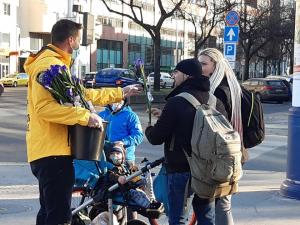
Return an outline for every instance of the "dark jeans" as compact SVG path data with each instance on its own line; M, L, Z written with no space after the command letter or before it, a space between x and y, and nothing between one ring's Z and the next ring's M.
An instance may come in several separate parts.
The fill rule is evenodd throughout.
M185 203L190 202L190 198L192 197L192 193L189 187L190 172L184 172L182 173L169 173L167 174L168 178L168 188L169 210L169 225L173 225L186 224L189 214L189 209L190 209L188 204Z
M198 225L215 225L215 199L206 199L200 198L195 194L192 202L193 208L197 219Z
M40 200L40 209L37 216L36 225L55 225L67 223L71 223L71 207L72 189L75 181L74 174L73 161L72 157L68 156L54 156L52 157L48 157L37 160L30 163L32 172L38 180L39 184Z

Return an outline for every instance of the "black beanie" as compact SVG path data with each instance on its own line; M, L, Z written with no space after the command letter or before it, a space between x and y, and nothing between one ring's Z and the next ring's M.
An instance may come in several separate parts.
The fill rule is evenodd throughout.
M189 59L186 59L181 61L176 65L175 70L177 70L189 76L197 77L201 75L202 75L202 68L200 63L197 59L193 58Z

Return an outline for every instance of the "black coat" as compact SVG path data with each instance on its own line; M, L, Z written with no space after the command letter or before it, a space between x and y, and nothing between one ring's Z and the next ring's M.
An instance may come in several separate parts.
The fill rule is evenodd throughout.
M203 76L200 77L188 79L170 93L166 98L167 102L157 123L153 126L147 127L145 133L147 138L151 144L156 145L164 144L164 153L166 161L166 168L169 173L176 172L189 172L190 170L187 160L183 151L183 149L190 154L191 152L191 140L194 118L196 110L188 101L181 97L175 96L183 92L187 92L193 95L201 103L207 103L209 96L208 92L209 90L209 79ZM216 109L227 117L227 115L222 102L218 100ZM170 145L173 135L175 135L174 150L170 151Z

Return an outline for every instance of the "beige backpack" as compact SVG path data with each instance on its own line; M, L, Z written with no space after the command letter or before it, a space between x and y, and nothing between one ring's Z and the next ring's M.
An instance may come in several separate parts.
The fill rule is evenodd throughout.
M242 155L241 150L241 143L239 134L235 131L229 121L219 112L215 109L216 103L216 97L210 94L209 103L207 104L202 104L191 94L184 92L176 96L182 97L195 107L196 111L194 121L191 142L192 150L191 157L185 152L191 171L191 188L199 197L206 198L222 197L237 192L238 187L237 183L242 176L242 168L241 159Z

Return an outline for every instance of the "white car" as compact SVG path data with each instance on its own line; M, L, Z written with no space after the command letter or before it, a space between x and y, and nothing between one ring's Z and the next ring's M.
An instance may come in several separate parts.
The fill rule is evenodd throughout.
M164 72L160 72L160 86L163 88L170 87L170 88L174 87L174 80L169 73ZM154 85L154 72L153 72L149 74L147 80L148 84L152 86Z

